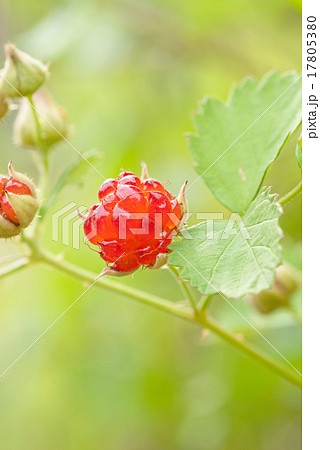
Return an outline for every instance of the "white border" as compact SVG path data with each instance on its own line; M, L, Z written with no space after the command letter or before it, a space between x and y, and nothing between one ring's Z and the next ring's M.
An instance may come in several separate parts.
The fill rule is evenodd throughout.
M317 59L316 63L317 75L314 86L313 93L320 99L320 2L313 0L303 0L302 29L302 56L303 78L303 129L302 133L303 141L303 422L303 450L320 449L320 416L319 412L320 398L320 351L319 347L320 339L320 295L319 291L320 271L320 194L320 139L309 139L307 130L308 122L308 96L310 92L310 79L306 77L307 35L307 17L311 15L316 17L317 31ZM320 108L317 110L317 134L320 135Z

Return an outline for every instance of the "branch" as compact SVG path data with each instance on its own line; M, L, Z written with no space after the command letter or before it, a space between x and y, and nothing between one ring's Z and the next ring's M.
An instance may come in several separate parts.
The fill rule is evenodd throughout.
M0 278L1 280L6 276L10 275L18 271L26 266L32 262L27 258L20 258L20 259L2 268L0 268Z
M201 325L210 330L218 335L223 339L228 342L232 345L261 363L263 365L279 375L302 389L302 377L298 372L296 373L291 370L290 371L281 365L269 358L269 356L264 353L247 342L238 339L226 330L219 325L212 319L205 318L201 321Z
M45 250L40 250L38 258L47 264L56 268L64 273L69 275L82 281L85 281L120 294L134 299L142 303L146 304L155 308L188 320L192 319L192 313L188 310L184 310L177 304L151 294L139 290L132 287L128 287L110 278L101 278L97 280L97 275L87 270L77 266L64 260L59 260L57 256Z
M239 339L223 328L211 318L207 318L204 314L196 314L190 309L182 309L181 305L169 301L159 297L121 284L116 281L109 278L104 278L96 280L96 274L65 261L57 259L56 255L42 249L37 256L43 262L77 279L98 285L103 288L134 299L142 303L160 310L198 325L215 333L223 339L249 356L255 359L275 373L301 388L302 382L300 375L280 365L258 349L254 348L251 344Z
M290 201L296 197L302 190L302 181L300 181L296 187L295 187L288 193L282 197L281 197L279 201L278 201L282 206Z

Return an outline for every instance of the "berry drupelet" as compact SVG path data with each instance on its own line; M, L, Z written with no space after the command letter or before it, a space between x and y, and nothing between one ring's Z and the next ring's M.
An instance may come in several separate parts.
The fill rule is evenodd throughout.
M171 195L160 182L148 176L146 167L144 165L140 179L133 172L123 171L116 179L107 179L101 186L98 193L99 203L92 206L87 217L83 218L84 222L84 231L87 238L91 243L98 246L100 255L107 264L100 276L109 275L119 276L131 273L141 266L147 266L154 269L165 263L168 252L168 246L184 224L186 212L185 182L178 199Z

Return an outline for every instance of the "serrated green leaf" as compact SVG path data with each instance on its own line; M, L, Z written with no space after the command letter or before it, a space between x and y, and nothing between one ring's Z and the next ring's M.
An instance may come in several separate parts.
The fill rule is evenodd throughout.
M270 287L274 281L275 269L281 262L282 252L280 241L282 234L278 221L281 211L281 207L267 189L261 192L250 205L241 222L240 216L226 221L220 220L214 221L214 231L210 230L210 222L203 222L188 229L191 239L183 239L182 241L173 243L170 247L173 251L169 257L169 264L182 268L181 276L189 281L204 294L211 294L217 292L232 298L238 298L247 293L257 293Z
M302 138L300 137L297 143L295 151L296 158L299 168L302 169Z
M290 133L294 132L301 120L301 77L293 72L282 74L273 71L259 82L252 78L247 78L235 88L226 104L214 98L208 98L201 104L199 113L194 116L194 123L196 134L189 135L189 146L196 165L197 172L202 175L207 185L218 200L232 211L243 214L256 194L260 187L268 167L278 155Z

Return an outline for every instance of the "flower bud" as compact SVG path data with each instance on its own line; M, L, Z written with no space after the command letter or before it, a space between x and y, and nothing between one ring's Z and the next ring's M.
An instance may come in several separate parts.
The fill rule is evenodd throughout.
M4 176L0 175L0 238L7 238L15 236L19 234L22 228L26 228L32 221L37 211L39 206L36 195L36 191L34 183L26 176L20 173L14 171L10 162L9 167L9 176Z
M34 106L38 116L41 138L47 148L48 148L68 135L70 128L66 111L61 106L57 105L47 91L41 89L33 95ZM31 105L27 102L22 100L19 111L14 124L14 139L18 145L38 148L38 132L34 117L34 112Z
M8 102L7 100L1 92L0 93L0 120L5 116L9 108Z
M289 306L290 298L293 293L297 288L299 284L295 270L287 264L283 264L276 269L276 275L274 283L270 289L261 291L259 294L248 294L247 297L250 302L262 313L267 314L280 307L285 307Z
M1 72L0 83L0 89L5 97L15 97L31 95L43 84L46 78L48 70L46 66L36 59L19 50L12 44L9 43L5 45L6 62L4 67Z

